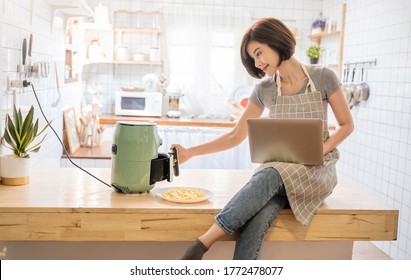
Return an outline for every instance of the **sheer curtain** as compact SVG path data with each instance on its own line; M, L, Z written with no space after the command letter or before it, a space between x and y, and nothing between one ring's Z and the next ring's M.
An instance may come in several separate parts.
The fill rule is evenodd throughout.
M166 66L166 72L170 77L170 87L176 89L182 89L184 94L180 106L183 114L202 115L206 117L227 117L232 111L228 103L232 93L239 86L253 84L241 62L239 50L242 36L245 30L251 23L251 16L242 9L238 8L187 5L181 4L167 7L165 11L165 31L164 42L166 52L164 56L168 62Z
M258 165L251 162L250 158L248 137L244 142L232 149L217 153L195 157L183 164L180 168L185 169L255 169ZM159 137L163 139L163 143L159 150L160 152L167 153L172 144L178 143L186 147L189 147L210 141L227 132L230 128L195 127L184 126L158 126Z

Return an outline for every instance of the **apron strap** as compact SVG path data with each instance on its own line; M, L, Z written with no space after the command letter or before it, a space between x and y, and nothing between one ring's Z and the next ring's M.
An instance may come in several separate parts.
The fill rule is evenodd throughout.
M300 65L303 71L307 77L308 78L308 82L307 86L305 90L305 93L308 93L308 87L310 87L311 92L313 92L317 91L315 86L313 82L310 77L310 76L305 66L301 63ZM277 90L278 96L282 96L281 87L281 80L279 71L277 70L275 79L276 77Z
M301 65L302 69L305 74L308 78L308 82L305 92L306 94L308 91L308 87L310 87L311 91L312 92L313 92L317 91L315 86L312 80L311 79L309 74L306 68L302 63Z
M276 74L275 79L276 77L277 90L278 96L282 96L281 87L281 81L280 77L279 72L277 69Z

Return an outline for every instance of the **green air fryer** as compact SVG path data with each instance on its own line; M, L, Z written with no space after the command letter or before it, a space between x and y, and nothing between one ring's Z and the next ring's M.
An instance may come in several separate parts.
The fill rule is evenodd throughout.
M157 152L163 140L158 136L156 124L152 123L147 123L117 122L113 138L112 153L111 186L118 191L125 193L139 193L149 191L154 187L155 182L161 181L167 179L170 183L173 179L173 175L178 176L179 171L178 166L177 152L175 148L167 154Z

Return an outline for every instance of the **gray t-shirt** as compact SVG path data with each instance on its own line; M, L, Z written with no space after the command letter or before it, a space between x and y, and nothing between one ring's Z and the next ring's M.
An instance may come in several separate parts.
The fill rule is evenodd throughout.
M321 92L323 100L325 100L329 98L341 84L341 83L335 73L330 69L325 67L319 66L311 66L308 72L317 90ZM251 94L250 99L253 103L260 107L264 107L269 108L273 103L275 98L278 94L277 87L274 76L265 78L255 86L254 90ZM308 78L304 85L297 94L304 93L308 83Z

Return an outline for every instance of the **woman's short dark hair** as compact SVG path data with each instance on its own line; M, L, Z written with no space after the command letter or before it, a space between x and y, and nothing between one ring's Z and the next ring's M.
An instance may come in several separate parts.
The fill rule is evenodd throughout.
M293 34L285 24L276 18L261 18L254 23L245 33L242 39L241 46L241 59L244 66L251 76L257 78L262 78L266 75L262 70L256 67L254 61L247 52L247 47L250 41L254 41L265 44L278 53L280 60L279 65L285 60L287 60L291 58L295 51L296 41Z

